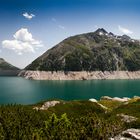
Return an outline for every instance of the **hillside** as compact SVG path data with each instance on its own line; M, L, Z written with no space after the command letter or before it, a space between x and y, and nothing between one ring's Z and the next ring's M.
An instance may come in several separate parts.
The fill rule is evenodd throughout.
M7 62L2 58L0 58L0 71L3 70L18 70L20 69L16 67Z
M7 62L2 58L0 58L0 76L17 76L19 74L20 70L20 69L14 66Z
M115 70L124 71L136 71L140 70L140 42L137 40L132 39L128 36L127 35L119 36L115 35L111 32L109 33L100 27L99 29L94 32L78 35L71 37L68 38L61 42L57 45L45 53L34 61L28 66L24 69L29 70L58 71L62 70L63 71L117 71Z

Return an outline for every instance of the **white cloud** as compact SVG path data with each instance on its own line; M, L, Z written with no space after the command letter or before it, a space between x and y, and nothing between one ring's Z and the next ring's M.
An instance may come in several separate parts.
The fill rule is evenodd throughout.
M125 34L133 34L133 32L128 29L123 27L119 25L118 27L119 31Z
M23 13L23 15L26 19L30 20L34 17L36 16L33 14L29 14L26 12L27 13Z
M65 27L61 25L59 25L57 26L61 29L65 29Z
M32 35L28 30L29 29L23 28L22 28L19 30L13 35L14 39L12 40L6 40L2 41L2 45L4 49L5 48L15 51L15 52L20 55L26 52L30 52L34 53L36 48L43 46L42 42L34 39Z

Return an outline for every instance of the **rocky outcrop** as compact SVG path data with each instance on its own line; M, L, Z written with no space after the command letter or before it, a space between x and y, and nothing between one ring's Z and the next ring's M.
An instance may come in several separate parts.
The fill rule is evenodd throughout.
M120 134L119 135L114 137L115 138L111 138L108 140L140 140L140 129L135 129L131 128L133 129L129 129L125 131L124 131Z
M137 120L139 118L136 118L136 117L123 114L117 114L118 118L119 116L123 122L129 123Z
M140 71L131 72L129 71L103 71L105 72L100 71L96 71L88 72L84 71L76 72L66 72L60 71L56 72L46 71L23 71L19 73L19 76L23 77L27 79L42 80L84 80L101 79L140 79Z
M51 107L55 106L55 105L60 103L60 101L49 101L45 102L41 107L35 107L32 109L41 110L46 110Z
M100 98L102 99L100 100L109 100L123 102L127 102L132 99L125 97L121 98L117 97L112 98L108 96L104 96Z
M88 100L95 103L99 102L95 99L93 98L92 98Z

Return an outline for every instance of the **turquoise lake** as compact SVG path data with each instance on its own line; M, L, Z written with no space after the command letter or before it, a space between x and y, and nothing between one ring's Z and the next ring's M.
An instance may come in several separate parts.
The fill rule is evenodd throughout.
M0 77L0 104L8 104L12 103L23 104L31 104L39 102L45 100L52 99L73 100L86 100L92 98L98 99L102 96L121 97L127 97L140 96L140 80L101 80L81 81L39 81L27 80L23 78L17 77Z

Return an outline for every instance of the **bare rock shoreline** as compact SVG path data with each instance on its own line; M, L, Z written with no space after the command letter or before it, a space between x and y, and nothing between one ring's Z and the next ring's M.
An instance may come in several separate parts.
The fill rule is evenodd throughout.
M105 79L140 79L140 71L136 71L132 72L128 71L103 71L105 72L99 71L95 71L89 72L83 71L77 72L79 71L75 72L66 72L60 71L56 72L46 71L21 71L18 76L19 76L23 77L27 79L40 80L85 80L102 79L100 80Z

